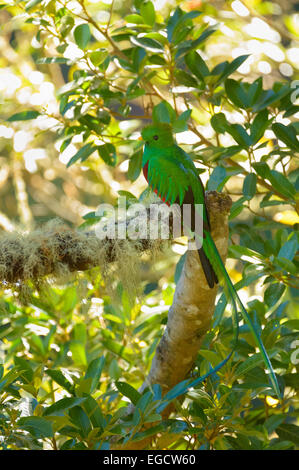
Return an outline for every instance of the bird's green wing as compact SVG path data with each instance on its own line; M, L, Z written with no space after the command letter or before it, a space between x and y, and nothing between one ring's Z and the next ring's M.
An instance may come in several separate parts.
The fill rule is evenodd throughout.
M180 204L182 204L187 190L190 185L190 170L185 168L184 165L175 158L170 155L164 154L160 155L156 154L149 159L148 170L148 174L147 176L150 187L155 191L156 191L160 198L171 205L178 200Z
M147 176L148 182L152 189L157 192L160 198L165 200L170 205L177 201L181 205L183 202L187 191L191 187L194 192L197 192L201 190L199 181L194 164L190 158L182 149L177 146L171 146L173 147L168 147L164 150L154 150L148 160L148 174ZM203 202L204 200L204 192L203 194Z

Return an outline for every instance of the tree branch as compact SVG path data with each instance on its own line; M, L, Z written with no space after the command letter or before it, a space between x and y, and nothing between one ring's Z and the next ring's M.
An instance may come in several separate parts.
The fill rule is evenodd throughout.
M149 239L126 240L104 239L98 238L94 231L86 232L72 229L58 221L54 220L40 229L24 234L15 232L9 233L3 233L0 237L0 282L19 283L28 280L38 280L48 275L58 276L66 272L83 271L115 261L121 245L129 243L135 250L137 255L153 247L153 241ZM227 206L228 196L211 191L207 199L207 205L213 221L214 219L213 209L217 209L220 201ZM151 213L148 209L148 220Z
M65 272L83 271L115 261L117 254L116 248L128 240L101 239L96 236L95 232L85 232L72 229L58 221L54 221L39 230L35 230L28 234L12 233L3 233L0 237L0 282L18 283L30 280L36 281L48 275L59 276ZM147 250L151 245L151 240L132 240L137 253Z

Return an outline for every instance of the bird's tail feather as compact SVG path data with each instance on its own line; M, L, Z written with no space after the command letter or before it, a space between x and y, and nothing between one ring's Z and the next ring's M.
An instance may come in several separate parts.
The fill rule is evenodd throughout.
M259 334L241 301L235 288L231 281L217 248L210 234L206 234L205 242L203 247L206 257L210 262L217 277L223 286L227 300L231 302L232 308L232 317L234 328L234 338L232 350L225 359L220 362L216 367L212 368L205 374L193 380L187 380L172 388L164 397L163 403L160 406L158 412L162 412L166 407L170 401L187 392L190 388L195 387L213 374L218 372L229 360L232 356L237 347L239 331L238 310L239 305L243 319L248 325L252 333L263 358L265 364L268 370L271 384L277 396L281 399L281 394L274 370L265 348Z
M208 284L210 288L213 288L215 284L218 284L218 279L216 274L208 258L203 249L204 248L200 248L199 250L198 248L198 254L200 259L201 265L203 270Z
M205 252L209 259L218 277L222 282L226 296L231 301L234 313L237 315L237 306L239 307L244 320L247 324L253 336L263 358L265 365L269 372L269 376L271 384L277 396L281 398L281 394L275 373L269 357L258 332L252 321L241 300L227 272L223 262L215 244L210 234L207 232L206 242L204 245Z

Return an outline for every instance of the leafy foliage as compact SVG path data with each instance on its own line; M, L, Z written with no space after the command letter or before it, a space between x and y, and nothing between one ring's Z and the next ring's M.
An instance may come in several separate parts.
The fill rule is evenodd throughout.
M182 401L172 400L175 410L170 419L163 419L161 412L167 404L158 385L139 393L138 389L145 377L165 323L175 286L168 271L169 280L160 290L156 281L144 281L143 305L133 303L121 284L114 286L116 298L112 303L106 283L95 270L62 287L47 286L25 303L8 290L2 295L0 317L0 351L3 364L0 368L0 446L4 449L107 449L116 438L123 445L152 437L156 448L195 449L293 449L298 447L297 402L298 381L296 352L298 333L298 215L298 126L294 119L299 107L292 100L294 90L287 80L264 84L262 77L242 77L240 70L250 56L246 54L221 62L208 56L208 45L222 41L221 30L207 21L207 14L218 17L214 7L203 1L203 13L196 10L184 11L180 6L162 16L151 1L137 0L123 7L120 15L109 6L106 22L98 17L97 4L52 1L18 1L5 7L12 18L20 15L27 31L38 45L33 55L37 67L45 73L54 65L68 77L57 93L57 113L32 104L20 110L10 106L4 117L10 126L33 125L43 116L54 120L54 131L61 154L74 145L76 150L66 163L71 172L79 164L96 173L99 164L106 165L113 172L127 160L127 179L136 183L141 169L141 145L137 138L144 119L170 123L201 171L209 174L207 189L228 192L234 198L230 221L232 243L228 254L237 268L230 271L238 289L246 291L248 311L260 333L278 375L284 398L280 404L271 394L260 354L256 352L248 327L243 325L237 354L217 374L187 394ZM232 345L232 321L225 313L224 295L219 295L212 327L204 339L193 374L203 374L226 357ZM186 385L183 381L171 392L177 397ZM84 217L88 223L99 219L92 213ZM131 414L127 413L128 401L136 406ZM182 266L182 258L177 265L176 282ZM209 130L209 138L205 137L204 127ZM189 132L184 143L184 132Z

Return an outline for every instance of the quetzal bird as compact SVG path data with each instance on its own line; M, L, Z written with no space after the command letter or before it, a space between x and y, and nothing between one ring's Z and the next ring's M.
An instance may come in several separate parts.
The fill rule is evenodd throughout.
M186 204L191 204L195 211L195 204L201 204L203 208L203 227L201 240L202 246L198 251L199 257L206 280L211 289L219 282L223 287L227 300L231 303L233 312L233 319L235 326L235 341L233 349L227 358L208 374L193 381L189 386L194 386L212 373L220 369L230 358L236 347L238 339L238 306L240 310L244 320L248 325L254 337L269 373L270 382L276 394L280 397L280 391L276 376L269 358L259 334L241 301L227 272L211 235L208 212L205 203L205 195L204 188L192 159L185 151L176 144L173 135L170 125L163 123L147 126L141 131L142 138L145 143L142 161L144 175L150 187L166 204L171 205L175 203L182 207ZM193 235L192 220L191 216L191 227L187 227ZM196 232L194 235L196 240Z

